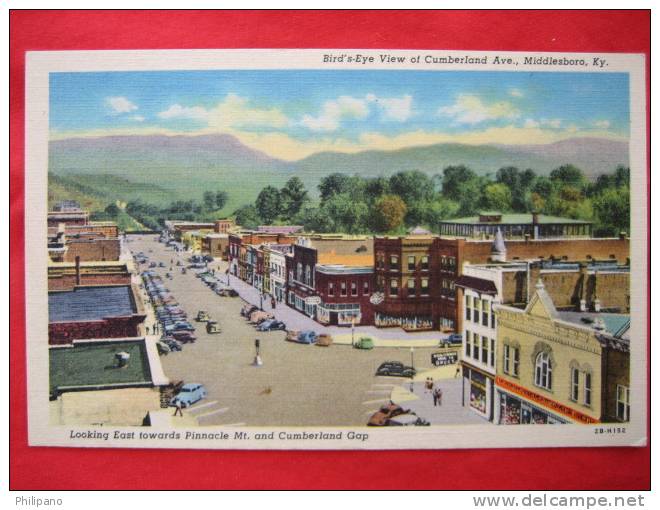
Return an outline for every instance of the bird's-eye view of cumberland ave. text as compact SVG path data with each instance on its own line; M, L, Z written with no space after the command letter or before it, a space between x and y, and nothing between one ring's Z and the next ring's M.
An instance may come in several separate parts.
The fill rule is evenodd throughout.
M575 72L368 70L209 70L52 72L48 84L48 196L47 239L34 240L47 246L48 337L39 339L48 367L48 394L39 405L48 406L48 425L82 428L128 427L206 430L210 427L349 427L366 432L396 428L414 433L439 427L478 425L501 429L543 424L548 434L566 424L622 428L634 417L632 373L646 370L631 363L631 351L644 348L646 339L631 335L631 126L629 74L621 72Z

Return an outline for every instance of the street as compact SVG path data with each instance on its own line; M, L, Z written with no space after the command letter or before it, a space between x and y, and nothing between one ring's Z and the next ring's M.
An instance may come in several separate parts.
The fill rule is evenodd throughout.
M190 271L183 275L176 265L177 259L187 266L188 253L177 253L158 242L156 236L130 236L126 246L134 253L142 251L154 262L165 262L165 268L155 268L196 328L197 342L184 345L183 351L160 356L164 372L173 381L204 383L209 397L183 412L196 416L200 425L267 426L364 426L370 415L391 398L393 390L400 386L409 387L409 380L395 377L375 377L376 368L384 361L400 361L408 365L414 357L414 367L419 371L432 369L430 354L438 349L431 347L378 347L372 350L353 349L349 344L323 347L285 342L285 331L258 332L239 313L245 302L242 298L219 297ZM460 396L451 390L447 395L442 412L452 417L449 421L474 422L473 413L461 407ZM222 333L213 335L207 334L203 323L193 322L198 310L204 310L221 325ZM311 324L318 333L324 330L323 326L278 302L284 313L300 316L300 323L291 325L294 329ZM263 366L253 366L256 338L261 339L260 350ZM172 280L163 278L172 264ZM446 382L450 386L460 384L460 378ZM245 291L238 288L245 282L238 282L235 287L243 295ZM270 303L264 303L264 308L270 312ZM215 271L223 280L227 276ZM457 406L458 415L450 410Z

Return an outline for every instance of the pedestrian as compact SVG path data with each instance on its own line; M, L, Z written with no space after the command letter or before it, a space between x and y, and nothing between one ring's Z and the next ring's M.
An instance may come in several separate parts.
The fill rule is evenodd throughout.
M271 305L272 309L275 309L276 307L276 302L275 298L271 296Z
M427 377L426 381L425 382L425 392L432 393L434 385L433 380L431 377Z
M181 400L176 400L175 403L176 408L173 416L177 416L177 414L182 417L183 417L182 410L182 405L180 401Z
M457 366L455 373L454 378L457 378L460 374L460 366Z
M442 406L442 397L443 393L440 387L436 388L433 395L434 397L434 405L437 406Z

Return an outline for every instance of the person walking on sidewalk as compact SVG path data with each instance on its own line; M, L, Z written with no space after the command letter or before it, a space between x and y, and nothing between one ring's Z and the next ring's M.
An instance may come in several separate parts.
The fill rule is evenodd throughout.
M441 388L437 387L433 392L433 398L434 406L441 406L442 404L442 392Z
M276 302L275 297L272 297L271 295L271 305L272 309L275 309L276 307Z
M175 404L176 408L173 416L177 416L177 414L182 417L183 417L182 410L182 405L180 401L178 400L176 400Z
M433 393L433 389L434 385L433 380L431 377L427 377L425 383L425 392L428 393Z

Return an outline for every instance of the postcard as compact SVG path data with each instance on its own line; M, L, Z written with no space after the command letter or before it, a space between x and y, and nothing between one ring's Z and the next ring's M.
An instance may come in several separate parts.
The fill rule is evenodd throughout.
M646 445L648 268L646 83L644 55L321 49L317 50L60 51L27 53L25 213L29 444L84 447L247 449L438 449Z

